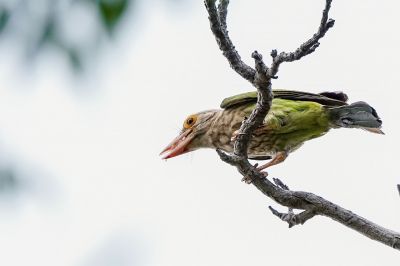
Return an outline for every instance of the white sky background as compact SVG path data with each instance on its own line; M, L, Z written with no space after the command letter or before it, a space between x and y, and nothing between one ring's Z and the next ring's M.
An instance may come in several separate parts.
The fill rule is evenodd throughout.
M333 265L395 265L399 258L398 252L371 240L327 218L317 217L300 226L290 229L269 212L268 204L284 210L253 187L240 182L241 178L234 168L221 162L214 150L202 150L164 162L158 156L159 152L178 132L185 117L194 112L217 107L224 97L253 89L231 69L218 49L210 30L203 1L168 6L155 0L143 2L135 20L126 20L117 43L111 44L96 62L84 81L75 81L65 74L67 68L59 58L51 54L34 69L21 69L21 62L11 48L1 50L3 58L0 63L0 147L2 164L14 166L30 185L22 190L19 197L3 200L0 206L0 245L2 265L168 265ZM400 231L400 198L395 187L400 181L398 170L399 128L399 68L398 1L342 1L334 1L331 13L336 23L323 40L317 52L297 62L283 65L273 87L309 91L344 90L352 101L364 100L375 107L384 122L385 136L371 134L360 130L333 130L324 137L309 142L290 156L286 162L269 170L270 177L279 177L293 189L314 192L383 226ZM245 61L253 65L250 55L255 48L270 62L268 55L271 49L291 51L313 34L319 23L324 1L253 1L230 1L228 25L233 41Z

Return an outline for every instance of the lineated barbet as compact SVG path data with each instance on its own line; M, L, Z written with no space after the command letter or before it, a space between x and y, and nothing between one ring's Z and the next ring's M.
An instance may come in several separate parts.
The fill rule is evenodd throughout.
M374 108L363 101L347 104L347 95L341 92L325 92L317 94L296 91L280 90L273 90L272 106L262 125L253 132L248 151L248 158L258 160L273 159L257 169L261 170L284 161L289 154L299 148L304 142L324 135L332 128L360 128L374 133L383 134L381 129L382 122ZM163 159L171 158L201 148L221 149L227 152L232 152L236 134L244 119L250 115L256 104L257 98L257 92L248 92L224 99L221 104L221 109L204 111L188 116L184 121L182 131L161 153Z

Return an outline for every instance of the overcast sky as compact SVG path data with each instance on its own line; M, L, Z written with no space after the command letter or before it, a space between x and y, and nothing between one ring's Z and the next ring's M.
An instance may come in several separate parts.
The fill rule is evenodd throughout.
M268 205L285 210L251 186L240 182L241 177L234 168L221 162L214 150L202 150L166 161L159 159L158 154L177 134L185 117L191 113L217 107L224 97L254 89L231 69L219 50L210 30L203 1L170 5L153 0L139 6L138 18L125 20L118 42L108 46L104 54L99 55L88 76L78 81L67 74L67 68L57 56L50 53L34 70L23 68L13 48L2 45L0 67L0 144L2 165L15 167L27 184L20 190L19 197L2 200L0 207L0 245L2 265L110 265L172 265L323 265L327 266L350 265L370 266L395 264L399 258L398 252L324 217L317 217L300 226L290 229L269 212ZM398 164L400 139L399 112L400 57L397 51L400 46L398 11L400 7L397 1L334 1L330 16L336 19L336 25L328 33L315 53L298 62L282 65L273 87L314 92L330 90L344 90L352 102L362 100L373 106L382 118L384 135L378 135L359 130L340 129L307 143L280 165L270 169L269 176L280 178L293 189L313 192L385 227L400 231L400 198L395 185L400 182ZM291 51L316 32L325 1L261 1L232 1L229 8L228 25L232 39L244 60L252 65L251 52L257 50L270 62L268 55L271 49Z

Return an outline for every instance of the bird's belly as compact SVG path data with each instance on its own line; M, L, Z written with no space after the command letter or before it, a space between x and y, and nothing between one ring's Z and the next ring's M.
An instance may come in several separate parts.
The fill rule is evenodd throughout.
M305 141L313 139L323 135L328 131L315 131L311 132L308 130L299 130L291 132L283 133L266 134L261 136L253 137L250 143L248 153L251 155L268 155L272 156L279 152L283 152L290 153L296 150L302 146Z
M299 148L303 143L302 141L287 140L283 139L276 136L268 136L261 138L254 138L250 143L248 153L251 155L265 155L274 156L278 152L284 151L289 153Z
M278 151L285 151L289 152L295 149L291 148L298 148L303 143L299 143L298 145L283 143L279 138L275 137L270 137L265 136L261 137L253 137L249 144L248 155L267 155L271 156L275 155ZM219 135L215 147L223 150L227 152L233 152L234 147L234 142L229 139L226 135Z
M311 133L307 130L292 131L294 132L279 133L265 134L257 136L253 136L249 144L248 154L253 156L258 155L266 155L273 156L277 153L283 151L287 153L290 153L296 150L303 145L305 141L324 135L327 131ZM232 152L234 143L228 135L224 134L220 134L217 138L218 141L214 143L215 147L223 150L227 152Z

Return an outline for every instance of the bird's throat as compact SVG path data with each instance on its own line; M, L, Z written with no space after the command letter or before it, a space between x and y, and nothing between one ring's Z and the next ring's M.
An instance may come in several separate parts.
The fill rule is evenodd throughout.
M244 119L247 114L246 109L249 109L245 107L243 108L227 109L219 111L216 115L214 120L211 125L207 133L207 137L210 141L209 146L211 148L217 148L229 152L233 152L233 142L232 137L235 131L239 129Z

